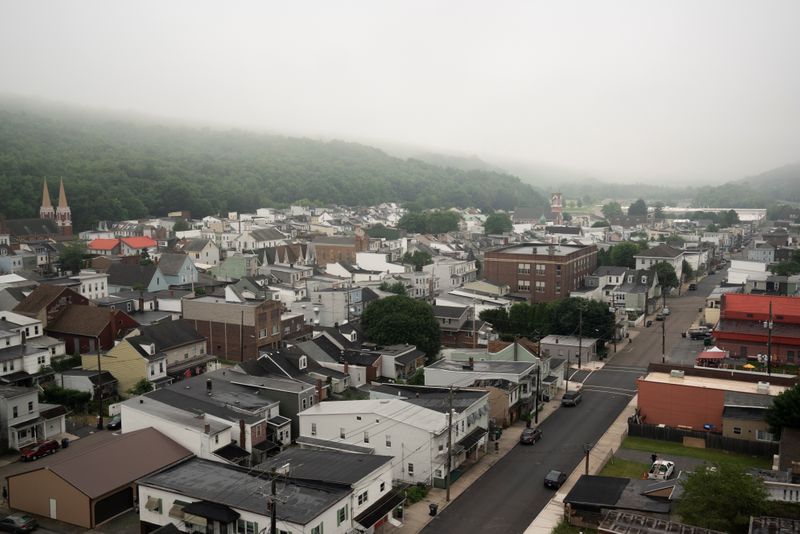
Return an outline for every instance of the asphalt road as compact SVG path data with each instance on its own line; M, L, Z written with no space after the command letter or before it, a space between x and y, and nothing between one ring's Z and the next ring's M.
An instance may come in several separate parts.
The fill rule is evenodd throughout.
M553 496L553 492L543 487L543 479L549 470L555 469L570 473L584 458L584 443L596 443L636 393L636 378L644 374L649 363L662 361L662 323L654 321L651 327L641 329L633 343L618 344L618 353L612 353L607 365L597 372L581 372L574 377L583 383L584 401L576 408L560 408L542 423L543 439L533 446L516 446L457 499L430 522L422 532L428 534L462 534L466 532L510 534L523 532ZM698 282L698 289L666 300L671 312L664 325L665 357L670 361L672 348L682 340L681 332L686 331L695 319L708 294L725 277L723 272Z

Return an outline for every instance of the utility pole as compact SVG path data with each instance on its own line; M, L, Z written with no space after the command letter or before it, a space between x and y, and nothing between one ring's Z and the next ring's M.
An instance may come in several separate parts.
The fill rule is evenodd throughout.
M446 488L446 501L450 502L451 471L452 451L452 425L453 403L453 387L450 385L448 397L448 439L447 459Z
M581 368L582 344L582 315L583 307L581 302L579 305L579 317L578 340L578 370L582 369Z
M538 424L539 399L540 390L539 389L540 379L540 375L541 357L539 357L539 362L537 363L536 374L536 380L535 403L535 409L534 416L535 424L539 425Z
M584 443L585 459L585 474L589 476L589 458L590 452L592 448L592 445L588 443Z
M274 469L272 473L271 484L270 512L270 523L271 527L270 530L271 534L277 534L277 515L276 511L277 507L277 474Z
M772 302L770 299L769 308L769 316L768 320L764 325L768 330L767 353L767 370L768 376L771 376L771 354L772 346L771 342L773 325Z
M97 364L98 368L97 383L98 381L97 389L98 409L97 430L102 430L104 426L103 423L103 401L102 376L100 346L100 338L96 337L97 345Z
M666 292L662 290L662 322L662 364L665 363L665 339L666 337L665 332L666 316L663 311L666 306Z

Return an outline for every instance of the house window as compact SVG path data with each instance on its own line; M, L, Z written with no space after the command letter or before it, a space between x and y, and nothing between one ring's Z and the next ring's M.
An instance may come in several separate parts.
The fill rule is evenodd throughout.
M518 266L517 273L520 274L529 274L531 269L530 268L530 264L528 263L519 263Z
M413 475L414 473L414 464L412 463L408 463L407 469L408 475Z
M17 406L13 406L12 411L12 417L14 418L18 417L18 408Z
M28 413L32 413L34 410L34 403L31 401L29 401L28 404Z
M363 493L358 495L357 499L358 503L358 505L361 505L367 502L368 502L368 491L364 491Z
M384 492L385 490L386 483L385 482L381 482L380 487L380 492Z
M312 436L316 436L317 434L317 427L316 423L312 423L311 426L311 434Z
M756 433L756 439L759 441L775 441L774 435L771 433L767 431L763 430L757 430Z
M518 280L517 285L518 291L528 291L530 288L530 281L528 280Z
M337 510L337 526L340 526L343 522L347 520L347 506L345 506Z
M304 397L301 401L302 409L306 409L307 407L307 399L305 398Z
M34 327L34 331L37 336L39 333L39 327L38 325Z
M38 356L37 359L37 364L40 365L45 365L46 363L46 356Z
M536 290L536 292L540 293L544 293L545 291L545 282L541 281L537 281L535 284Z
M255 522L238 519L236 526L236 534L258 534L259 530L258 528L258 524Z
M535 265L535 270L537 275L544 275L546 271L546 265L542 264L539 264Z
M787 362L792 363L794 362L795 358L795 353L793 350L789 350L788 352L787 350Z
M741 428L739 427L734 427L733 429L733 433L738 435L741 434Z
M340 439L344 439L346 435L345 429L344 427L340 427Z
M368 431L364 431L363 439L364 443L369 443L369 433Z
M307 357L305 356L301 356L299 359L298 365L299 369L306 369L307 365Z
M385 436L386 447L391 447L391 437L388 435Z
M159 372L162 373L164 372L164 362L162 361L163 362L159 362Z

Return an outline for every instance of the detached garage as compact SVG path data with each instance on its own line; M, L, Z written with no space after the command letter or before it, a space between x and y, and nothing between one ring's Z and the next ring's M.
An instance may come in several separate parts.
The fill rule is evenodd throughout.
M91 447L71 447L49 458L48 464L31 470L7 477L10 508L54 519L86 528L92 528L132 508L137 491L135 485L136 480L176 464L192 456L189 451L152 428L148 428L116 436L109 440Z

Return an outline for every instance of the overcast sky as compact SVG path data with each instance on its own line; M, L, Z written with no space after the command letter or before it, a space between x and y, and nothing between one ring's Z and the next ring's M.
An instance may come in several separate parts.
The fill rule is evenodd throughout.
M400 1L240 2L4 0L0 5L0 92L43 97L68 102L291 134L406 143L479 156L545 163L621 180L714 182L754 174L800 159L800 0L583 1Z

